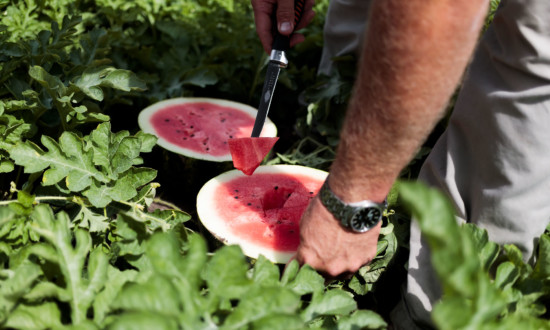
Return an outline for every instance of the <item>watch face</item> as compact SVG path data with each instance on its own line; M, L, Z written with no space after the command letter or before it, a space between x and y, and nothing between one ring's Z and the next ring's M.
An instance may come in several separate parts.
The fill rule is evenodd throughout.
M369 207L362 209L355 213L350 220L349 224L353 230L361 232L365 231L376 225L379 220L381 216L381 212L379 208L373 207Z

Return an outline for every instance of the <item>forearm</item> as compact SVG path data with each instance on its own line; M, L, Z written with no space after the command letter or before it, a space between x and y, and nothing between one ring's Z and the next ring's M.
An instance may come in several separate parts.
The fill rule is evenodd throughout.
M347 203L364 199L383 200L394 181L413 156L441 116L450 97L457 85L474 48L488 5L487 0L411 0L407 1L386 0L374 1L354 91L348 107L336 158L331 169L330 186Z

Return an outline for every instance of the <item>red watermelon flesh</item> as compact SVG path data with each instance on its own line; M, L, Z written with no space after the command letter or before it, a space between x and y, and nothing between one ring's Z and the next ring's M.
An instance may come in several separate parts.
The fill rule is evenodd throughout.
M228 140L229 148L232 158L234 167L247 175L252 175L256 169L270 151L278 139L278 137L245 137L241 138L237 138Z
M263 247L280 251L296 251L299 244L299 221L309 202L317 193L324 181L306 176L283 174L271 174L263 173L252 176L244 176L236 178L218 187L215 194L217 198L214 204L229 222L228 226L234 235Z
M229 148L227 144L228 139L250 136L255 118L249 114L235 111L231 108L211 103L201 102L195 103L175 104L157 112L151 117L151 122L159 136L172 143L200 153L206 153L214 156L218 156L226 154Z

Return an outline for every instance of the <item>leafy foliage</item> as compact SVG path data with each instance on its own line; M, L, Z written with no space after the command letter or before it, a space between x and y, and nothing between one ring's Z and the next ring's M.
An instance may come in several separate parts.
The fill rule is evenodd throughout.
M532 267L524 262L521 253L518 248L512 245L499 246L488 240L487 232L471 224L465 224L460 227L456 222L451 204L441 193L418 184L407 183L400 186L400 195L419 223L423 234L430 246L433 266L438 275L443 287L443 299L434 307L432 318L440 329L515 329L519 328L540 329L548 327L548 320L541 318L547 311L547 303L550 292L550 274L547 267L550 235L544 234L540 239L536 264ZM497 258L502 250L501 258Z
M0 24L0 245L0 328L160 328L232 328L287 329L291 328L376 329L387 327L381 296L391 294L397 285L391 271L404 265L397 257L406 247L406 226L395 191L399 191L422 223L431 244L438 247L433 257L447 294L434 311L433 318L442 329L542 326L547 319L550 238L546 234L540 238L536 265L525 264L518 249L511 245L500 247L488 240L486 233L473 226L456 227L445 201L420 187L397 187L389 200L391 209L386 213L376 258L349 280L326 282L316 271L293 262L283 270L262 257L252 262L235 246L221 247L202 237L192 209L181 210L175 205L159 203L158 193L167 194L154 179L168 161L180 176L174 180L177 197L191 193L198 175L180 162L154 151L155 138L137 130L136 111L158 100L180 96L202 96L226 98L256 106L265 72L266 58L255 33L249 0L148 0L18 1L0 0L0 9L5 14ZM273 163L288 163L328 169L334 157L339 128L354 79L355 59L347 55L337 59L337 74L318 77L316 72L322 43L322 26L328 1L319 1L315 8L318 15L305 32L307 40L288 53L291 63L281 74L270 116L280 124L282 140ZM457 307L466 312L460 319L452 313ZM414 178L415 172L409 168L402 177ZM195 164L194 168L204 171L214 168ZM430 146L417 156L418 164ZM439 224L439 214L448 221ZM193 200L178 204L193 205ZM494 10L498 1L490 2Z

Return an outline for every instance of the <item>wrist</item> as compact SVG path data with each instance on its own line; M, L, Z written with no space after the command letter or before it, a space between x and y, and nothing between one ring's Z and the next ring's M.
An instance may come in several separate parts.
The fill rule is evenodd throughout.
M351 203L347 203L341 200L331 189L329 181L330 175L321 188L319 194L320 201L328 211L332 214L334 218L338 220L343 228L355 233L364 233L377 226L382 219L382 215L387 205L384 198L383 204L370 200L363 200Z

